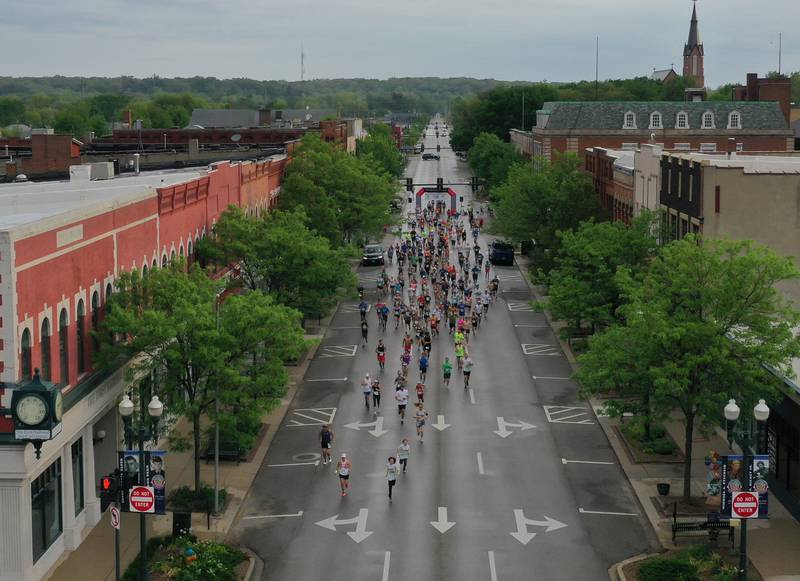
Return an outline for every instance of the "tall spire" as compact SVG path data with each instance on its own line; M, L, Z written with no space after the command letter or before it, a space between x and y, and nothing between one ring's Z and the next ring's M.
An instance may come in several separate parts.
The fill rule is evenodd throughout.
M702 44L700 40L697 15L696 12L696 0L694 0L693 10L690 27L689 35L687 45L686 43L684 54L688 56L695 47L700 46L702 51Z

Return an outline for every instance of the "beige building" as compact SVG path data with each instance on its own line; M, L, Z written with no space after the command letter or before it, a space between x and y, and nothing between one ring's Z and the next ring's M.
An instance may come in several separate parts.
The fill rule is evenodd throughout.
M637 216L645 209L655 212L659 209L660 182L661 176L661 161L663 149L659 145L649 144L644 144L634 153L634 175L633 179L634 195L634 202L633 215Z

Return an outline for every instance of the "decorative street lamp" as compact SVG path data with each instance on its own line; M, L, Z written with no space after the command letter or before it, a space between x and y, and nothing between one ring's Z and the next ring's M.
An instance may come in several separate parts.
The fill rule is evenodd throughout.
M157 423L163 412L163 405L158 396L154 395L147 406L147 417L145 413L144 399L140 400L140 415L136 435L138 442L138 455L139 483L145 486L145 442L147 438L157 442ZM132 423L135 406L129 394L125 394L118 406L118 410L124 421L126 445L131 450L134 436L134 431ZM139 581L147 581L146 531L145 514L140 512L140 548Z
M733 398L728 403L724 408L724 414L727 421L735 424L734 429L728 431L730 443L736 442L742 450L744 473L749 488L749 475L752 468L751 450L758 445L761 426L769 418L770 410L764 399L759 399L758 403L753 409L753 416L758 426L758 434L751 434L749 422L737 423L740 416L740 409ZM738 576L739 581L747 581L747 519L742 517L740 531L740 556Z

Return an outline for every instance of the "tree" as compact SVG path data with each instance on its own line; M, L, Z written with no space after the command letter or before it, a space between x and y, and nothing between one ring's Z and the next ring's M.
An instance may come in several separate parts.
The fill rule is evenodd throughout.
M495 188L494 195L499 200L496 211L495 228L502 234L516 242L534 241L534 258L541 271L548 273L553 264L553 259L560 246L558 232L575 228L582 222L593 218L598 219L603 216L596 193L588 176L579 169L579 160L575 155L567 154L557 158L552 164L540 159L522 165L513 166L505 183Z
M618 221L597 223L593 221L584 222L575 230L559 231L560 247L549 276L548 308L556 318L568 321L572 330L579 331L588 323L592 333L620 321L617 311L624 301L616 276L618 268L627 268L635 278L655 255L657 248L654 216L649 213L643 213L634 219L630 227Z
M22 118L25 111L25 104L23 100L14 96L10 96L6 97L0 97L0 127L1 127L22 121Z
M303 345L299 313L287 307L276 305L271 297L258 293L230 297L218 308L220 286L197 267L185 273L182 263L173 263L168 268L151 270L143 279L136 273L122 273L117 281L117 292L110 296L102 331L96 335L101 342L99 360L106 366L114 365L122 354L131 360L127 375L129 382L137 383L144 377L154 375L158 378L154 390L168 403L169 413L188 418L191 426L190 437L194 451L194 481L196 491L200 492L201 417L212 413L219 397L221 414L235 413L237 407L269 409L277 404L284 393L287 377L283 367L284 361L297 357ZM169 433L174 444L178 449L187 442L176 426ZM114 336L123 337L125 341L113 341Z
M800 343L794 334L800 315L775 288L776 284L800 276L791 258L778 256L773 250L750 241L700 240L691 235L667 245L639 280L622 268L618 276L627 304L620 307L625 323L591 339L588 354L579 357L586 392L596 393L615 381L633 385L649 385L648 396L653 410L665 414L675 410L683 416L685 453L683 495L688 499L690 495L692 448L695 428L720 423L724 403L732 396L744 407L753 405L758 398L773 399L778 395L780 387L765 366L785 375L792 375L791 360L800 354ZM626 337L626 344L634 347L621 378L614 379L620 371L617 338Z
M383 170L387 174L394 178L398 177L403 173L405 166L405 161L404 157L397 148L390 132L388 125L382 123L373 126L369 134L366 138L357 140L356 145L356 151L358 156L371 156Z
M514 145L504 142L494 134L486 133L481 133L475 140L469 151L468 160L477 177L484 179L491 196L492 188L504 182L513 166L524 162L522 155L517 151Z

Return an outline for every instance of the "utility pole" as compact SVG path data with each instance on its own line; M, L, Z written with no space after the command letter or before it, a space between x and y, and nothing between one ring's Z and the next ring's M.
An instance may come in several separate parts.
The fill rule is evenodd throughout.
M522 99L522 119L521 130L524 131L525 129L525 96L523 92Z
M779 32L779 49L778 70L778 74L781 74L782 62L782 33Z
M596 68L595 91L595 101L599 100L598 99L599 93L599 35L596 38Z

